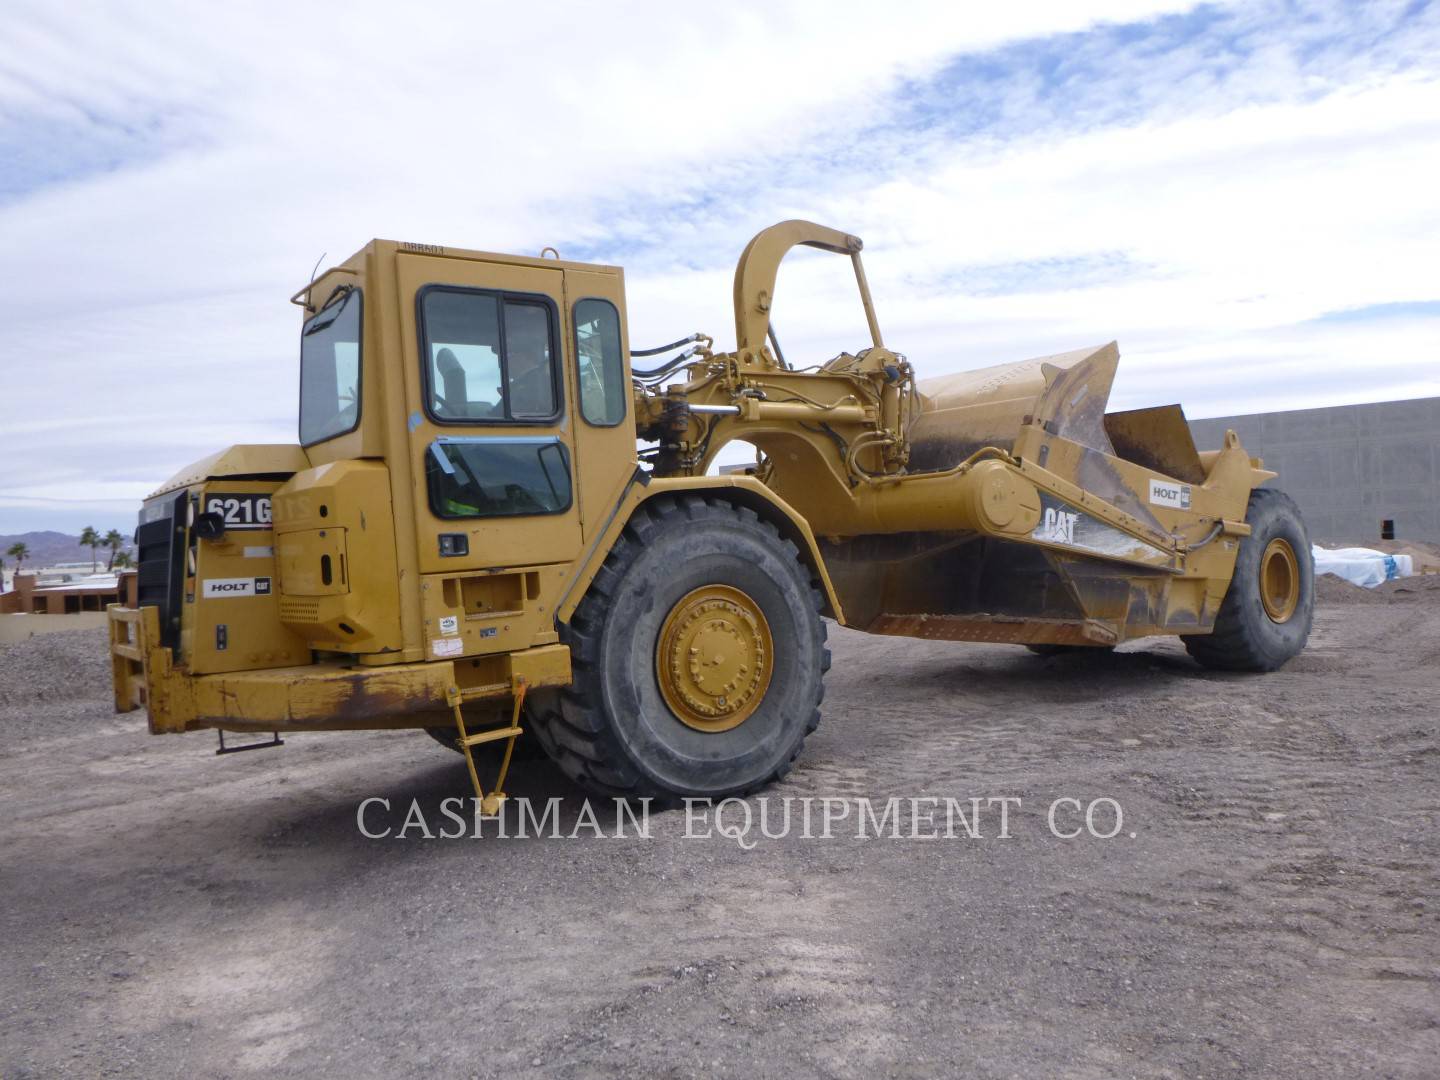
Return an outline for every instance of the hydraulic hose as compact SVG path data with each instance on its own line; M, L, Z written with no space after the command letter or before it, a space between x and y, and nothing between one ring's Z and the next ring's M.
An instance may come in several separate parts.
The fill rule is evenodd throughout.
M646 381L662 378L688 363L697 351L693 348L679 354L659 367L651 369L632 369L632 377L639 380ZM632 353L632 355L643 355L638 353Z
M704 335L697 333L668 344L652 348L638 350L633 348L630 352L632 357L644 357L656 355L699 341Z

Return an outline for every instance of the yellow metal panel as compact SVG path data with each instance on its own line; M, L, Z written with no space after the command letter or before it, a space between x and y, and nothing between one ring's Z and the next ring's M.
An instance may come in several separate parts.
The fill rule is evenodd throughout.
M455 683L453 667L445 662L364 668L331 662L294 667L187 679L190 717L186 727L223 727L229 730L281 731L334 730L416 726L417 714L446 708L446 690Z
M352 459L300 472L276 492L274 502L276 541L282 555L279 570L280 613L289 627L313 648L356 654L382 654L398 658L402 642L399 611L399 581L388 470L382 462ZM330 584L323 580L328 565Z
M513 655L511 659L512 679L523 678L529 687L558 687L568 685L572 679L570 649L564 645L556 644L530 649Z
M527 565L451 574L426 575L421 584L421 603L427 655L437 660L514 651L558 640L554 629L556 601L569 579L573 567L569 563L553 565Z
M309 645L281 621L273 525L256 528L228 528L219 540L192 539L194 574L186 577L181 645L187 669L196 674L275 667L303 663L309 659ZM200 513L222 504L225 496L268 496L272 505L279 481L211 479L198 489L196 507Z
M323 596L336 595L350 591L343 563L346 553L345 528L332 527L328 529L299 530L280 534L276 546L276 556L285 596Z
M305 451L297 445L275 444L239 444L215 453L183 468L146 498L174 491L202 482L208 478L230 476L252 476L272 474L286 476L311 466Z
M157 608L126 609L114 604L109 611L116 711L147 707L151 733L179 732L207 728L243 731L311 731L425 727L448 722L449 692L457 683L456 667L448 661L366 668L336 660L256 671L198 675L173 667L169 650L160 646ZM502 664L500 683L464 691L465 698L508 699L518 678L531 687L560 687L571 681L569 648L553 644L495 658Z

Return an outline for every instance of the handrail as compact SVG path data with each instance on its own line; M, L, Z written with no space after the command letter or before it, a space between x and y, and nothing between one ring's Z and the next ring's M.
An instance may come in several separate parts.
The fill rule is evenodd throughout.
M734 285L734 302L738 353L748 351L758 354L764 347L768 334L771 305L779 263L793 246L802 245L851 256L852 261L873 344L877 348L884 347L860 256L863 243L859 237L803 220L793 219L773 225L757 234L744 249L737 264Z

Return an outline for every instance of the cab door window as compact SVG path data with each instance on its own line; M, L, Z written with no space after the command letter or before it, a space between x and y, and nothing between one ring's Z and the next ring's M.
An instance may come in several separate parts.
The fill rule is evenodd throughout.
M569 455L564 443L555 436L494 436L441 437L431 444L426 461L427 483L432 511L440 518L475 518L558 514L570 509L572 498Z
M585 421L596 426L615 426L624 420L630 389L624 376L624 362L621 346L619 315L614 305L605 299L583 299L574 305L574 321L579 382L580 409Z
M559 412L555 306L548 298L442 286L428 286L420 291L417 301L424 368L426 406L433 420L442 423L534 423L554 420Z
M510 415L518 419L548 419L556 413L556 400L550 311L544 305L507 299L503 304L504 326L504 362L506 367Z

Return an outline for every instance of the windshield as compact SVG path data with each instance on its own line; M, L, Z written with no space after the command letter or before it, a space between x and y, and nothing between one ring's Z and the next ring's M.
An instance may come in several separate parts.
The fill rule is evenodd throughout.
M359 418L361 296L357 289L348 289L306 322L302 332L299 434L301 444L307 446L355 429Z

